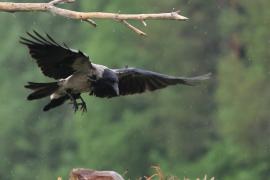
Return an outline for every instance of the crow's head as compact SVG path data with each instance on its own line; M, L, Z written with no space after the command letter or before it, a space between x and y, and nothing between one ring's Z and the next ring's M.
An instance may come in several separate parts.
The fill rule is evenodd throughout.
M109 69L104 69L103 73L102 73L101 77L97 78L92 84L93 92L96 96L101 97L114 97L119 95L118 78L118 77L115 72Z

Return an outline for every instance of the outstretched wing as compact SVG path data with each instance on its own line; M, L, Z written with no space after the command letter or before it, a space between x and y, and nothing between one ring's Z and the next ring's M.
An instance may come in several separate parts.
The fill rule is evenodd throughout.
M44 75L56 79L66 78L72 74L77 71L81 71L83 72L88 71L91 66L91 61L90 63L89 57L80 51L75 50L71 49L65 45L59 45L52 37L48 35L45 38L35 31L34 30L32 34L27 32L30 38L26 38L22 37L21 38L20 42L25 45L29 48L30 54L36 61L38 65L41 69Z
M126 95L138 93L142 93L146 91L152 91L163 88L167 87L167 86L179 84L192 85L197 82L200 81L204 80L209 79L211 73L200 76L188 78L186 77L176 77L162 74L150 71L140 69L132 68L125 68L123 69L118 69L114 70L118 76L119 80L119 91L120 95Z

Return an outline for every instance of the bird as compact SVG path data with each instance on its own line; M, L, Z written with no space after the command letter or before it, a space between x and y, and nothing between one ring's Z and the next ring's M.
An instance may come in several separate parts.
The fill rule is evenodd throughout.
M31 90L31 92L26 99L31 100L35 100L47 97L49 97L50 101L43 109L43 111L48 111L63 104L68 101L72 104L75 112L79 110L83 112L87 112L87 104L81 96L82 93L87 93L91 96L102 98L110 98L129 95L138 94L146 92L150 92L170 86L179 84L191 86L210 78L211 73L193 77L182 77L172 76L151 71L127 66L123 68L115 69L109 68L103 65L93 63L88 55L79 50L72 49L64 43L61 44L57 42L48 34L41 35L41 34L34 30L33 32L27 32L27 37L20 37L20 43L27 46L30 56L34 59L44 75L55 80L52 82L41 83L29 82L24 87Z

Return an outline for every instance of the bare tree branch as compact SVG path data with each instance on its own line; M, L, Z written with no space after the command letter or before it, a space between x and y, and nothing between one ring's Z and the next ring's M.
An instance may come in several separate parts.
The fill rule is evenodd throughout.
M55 6L58 4L63 3L70 3L76 0L53 0L47 3L22 3L4 2L0 2L0 11L9 12L13 13L16 12L50 12L55 15L57 15L71 19L82 20L88 22L94 26L97 26L93 19L107 19L118 20L124 24L130 29L140 35L147 35L137 28L128 23L127 20L137 20L141 21L145 25L145 20L187 20L188 18L183 16L179 14L179 11L172 12L168 13L146 14L121 14L117 13L99 12L79 12L61 8Z

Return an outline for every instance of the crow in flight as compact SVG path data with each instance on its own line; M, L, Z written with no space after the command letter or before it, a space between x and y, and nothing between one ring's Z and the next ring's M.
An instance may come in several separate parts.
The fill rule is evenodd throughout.
M152 91L176 84L192 85L197 82L204 80L209 79L211 73L195 77L178 77L161 74L141 69L133 68L111 69L102 65L91 63L89 56L80 51L71 49L65 44L61 45L55 41L52 37L47 34L46 36L42 36L34 30L33 33L27 33L30 38L21 37L20 42L28 47L32 58L35 59L39 67L45 76L56 79L58 81L46 83L40 83L30 82L24 87L34 91L26 98L29 100L34 100L50 96L50 101L42 110L47 111L62 104L69 99L73 105L75 112L79 109L83 111L87 110L85 101L82 99L81 94L87 92L91 95L103 98L108 98ZM79 98L80 102L76 102Z

